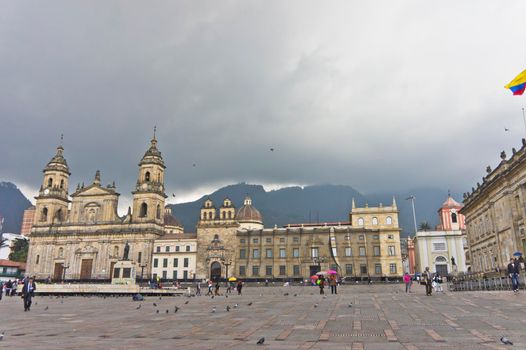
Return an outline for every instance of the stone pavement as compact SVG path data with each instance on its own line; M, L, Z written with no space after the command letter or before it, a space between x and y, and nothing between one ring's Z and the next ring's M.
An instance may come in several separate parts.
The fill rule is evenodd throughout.
M0 342L0 348L69 349L320 349L328 350L335 349L409 349L526 349L526 292L515 295L511 292L463 292L436 294L426 298L423 286L413 284L414 294L404 294L402 285L340 286L338 295L319 296L317 287L246 287L243 296L199 297L149 297L143 302L133 302L130 297L35 297L31 312L24 313L21 297L4 297L0 304L0 331L5 331L5 340ZM503 334L516 343L513 347L502 345L499 340ZM255 344L260 337L265 337L265 344L261 346ZM228 313L225 309L227 305L233 308ZM181 308L174 314L174 306Z

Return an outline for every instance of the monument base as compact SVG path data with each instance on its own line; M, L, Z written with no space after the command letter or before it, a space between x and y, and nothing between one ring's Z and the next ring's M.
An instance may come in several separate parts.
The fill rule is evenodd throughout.
M127 260L120 260L115 263L112 273L112 284L118 284L131 285L136 283L136 265L134 262Z

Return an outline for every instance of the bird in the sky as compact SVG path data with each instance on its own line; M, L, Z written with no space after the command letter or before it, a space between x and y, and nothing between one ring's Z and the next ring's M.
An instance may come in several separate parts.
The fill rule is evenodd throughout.
M196 164L194 162L192 166L195 167L196 167Z
M258 346L259 345L263 345L265 341L265 338L263 337L261 338L257 341Z
M275 149L271 147L270 150L272 152L274 152Z
M504 130L506 132L510 130L510 129L505 127Z

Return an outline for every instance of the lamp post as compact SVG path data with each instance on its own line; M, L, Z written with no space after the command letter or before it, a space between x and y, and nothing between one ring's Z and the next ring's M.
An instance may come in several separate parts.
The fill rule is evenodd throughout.
M232 263L233 262L229 259L226 259L224 262L224 264L226 268L226 282L228 282L228 273L229 267Z
M62 281L66 280L65 279L66 271L69 267L69 265L65 265L64 263L62 264L63 268L63 272Z
M410 195L406 200L411 200L413 216L414 226L415 231L415 235L418 230L417 228L416 217L415 210L415 206L414 202L416 197L414 195Z
M322 271L321 270L321 263L322 263L326 262L327 258L323 257L321 257L315 256L317 257L313 257L313 262L318 265L318 272Z
M147 267L147 263L142 264L140 265L141 269L141 277L140 279L142 284L143 280L143 276L144 268Z

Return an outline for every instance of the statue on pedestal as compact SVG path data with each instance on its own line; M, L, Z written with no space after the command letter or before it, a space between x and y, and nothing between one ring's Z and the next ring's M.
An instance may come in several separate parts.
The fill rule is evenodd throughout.
M128 260L129 252L130 247L128 242L126 242L124 249L123 260Z

